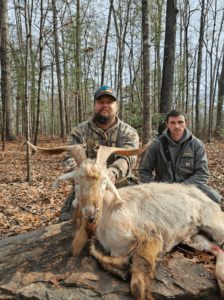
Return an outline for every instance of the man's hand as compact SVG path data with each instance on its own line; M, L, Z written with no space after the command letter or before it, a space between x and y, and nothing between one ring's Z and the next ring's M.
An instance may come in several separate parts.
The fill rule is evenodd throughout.
M115 176L112 170L110 169L108 169L108 176L112 183L115 184L115 179L116 181Z
M75 167L71 169L65 171L65 174L68 173L75 171L77 168L78 167ZM70 181L73 185L75 185L75 181L73 177Z

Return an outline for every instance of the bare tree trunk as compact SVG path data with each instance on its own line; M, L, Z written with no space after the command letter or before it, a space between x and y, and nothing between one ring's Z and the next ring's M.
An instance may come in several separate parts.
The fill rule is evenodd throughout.
M120 31L119 33L117 22L115 23L116 27L117 36L118 42L118 49L119 53L118 58L118 77L117 90L117 94L120 98L119 112L119 116L122 120L123 111L123 107L122 90L122 53L122 37L123 25L121 13L122 10L120 4L121 6L121 1L119 1L120 20L119 28L120 26ZM115 14L114 12L114 16L115 18Z
M14 5L15 9L15 13L16 25L18 39L19 43L20 55L20 64L22 68L23 74L24 79L25 77L25 68L24 57L23 32L22 22L21 19L20 0L13 0ZM26 121L25 114L25 98L24 100L25 94L25 86L23 82L23 88L21 92L21 115L22 113L21 122L21 136L26 135L25 128Z
M60 110L61 128L61 137L65 138L66 134L65 112L65 108L63 95L62 88L61 69L60 64L59 45L58 33L57 28L57 15L56 4L56 0L52 0L53 14L54 31L55 51L55 56L57 73L58 85L59 102L60 106Z
M32 43L32 39L30 39L30 56L32 69L31 74L32 72L31 79L31 88L30 107L30 116L29 114L30 122L30 137L31 139L35 132L35 110L36 92L36 85L35 66L35 56L33 50ZM29 24L29 28L30 36L32 36L32 24L33 6L33 0L31 0L30 17ZM28 14L29 12L29 4L28 6Z
M196 133L197 138L199 135L199 125L200 127L199 120L199 112L200 94L200 86L201 78L202 60L202 50L203 46L204 30L204 4L205 0L202 0L201 16L200 25L200 29L199 44L198 53L197 72L197 78L196 97L196 127L195 125Z
M160 46L162 35L162 12L164 4L164 0L161 1L159 0L156 1L158 16L158 20L157 22L156 20L156 25L158 21L157 31L157 36L155 41L156 49L156 66L155 64L156 72L156 80L157 90L155 87L154 91L156 94L155 98L159 99L158 100L157 106L155 108L155 112L158 112L159 110L160 105L161 89L161 65L160 50Z
M203 134L203 138L205 138L206 132L206 126L207 110L207 88L205 88L205 94L204 99L205 97L204 108L204 119ZM205 87L207 87L207 75L208 71L207 73L208 67L208 53L206 50L205 66Z
M37 145L38 141L39 126L40 120L40 115L41 97L42 85L43 67L43 34L42 36L43 30L43 0L41 0L41 4L40 11L41 9L40 27L39 46L40 55L39 58L39 64L40 68L39 72L38 91L37 106L36 125L35 136L34 145Z
M111 16L113 4L113 0L110 0L110 6L108 18L108 23L106 33L105 43L104 52L102 67L101 82L101 86L105 85L104 84L104 77L105 69L106 59L107 47L109 32L110 28Z
M21 63L24 73L24 63L23 46L23 35L22 31L21 16L21 12L19 8L21 7L19 0L18 1L16 4L16 0L13 0L15 9L15 14L16 22L17 34L19 42L20 53L21 59Z
M17 93L16 102L16 134L18 138L19 132L19 114L20 106L20 102L21 96L20 98L19 93ZM17 90L18 92L18 89Z
M210 79L211 77L210 84L210 89L209 116L209 120L208 139L209 144L211 141L212 136L213 116L213 110L214 102L213 104L214 98L214 87L215 71L217 66L218 60L218 51L220 36L222 31L222 27L224 19L224 11L223 13L218 36L216 46L216 55L214 67L213 66L213 47L215 36L215 29L217 21L217 0L215 2L214 25L213 26L212 42L211 44L210 59Z
M223 108L224 98L224 52L223 54L222 65L222 69L221 74L219 80L218 100L217 107L217 114L216 131L216 136L221 136L221 129L223 128L222 121Z
M5 150L6 144L6 115L5 102L4 104L5 100L5 99L3 100L2 98L3 110L3 120L2 124L3 122L2 126L3 124L2 129L2 142L3 142L2 146L2 150Z
M78 122L81 123L82 121L82 104L80 92L81 88L80 77L81 77L80 66L80 57L79 59L80 51L80 29L81 31L80 22L80 0L77 0L76 20L76 51L76 82L77 86L76 90L77 94L78 114Z
M118 42L119 52L118 67L117 94L120 99L119 116L122 120L123 114L123 76L122 72L123 68L123 56L125 44L125 40L127 32L127 28L129 21L129 13L131 1L129 0L128 1L126 10L127 10L125 18L122 16L122 12L121 1L119 1L119 6L120 20L119 18L120 24L120 33L118 26L113 5L112 5L114 20L117 38ZM124 25L125 25L123 28L123 18L125 22Z
M142 0L142 20L143 42L143 80L144 84L143 89L143 138L143 144L146 144L151 138L152 130L151 125L151 67L150 46L151 48L150 39L150 17L149 4L149 0Z
M51 71L52 75L52 94L51 98L52 108L52 139L54 139L54 60L52 63L52 73Z
M28 77L29 57L29 45L31 37L30 35L28 23L28 17L27 4L27 0L25 0L25 12L26 32L26 53L25 72L25 92L26 112L26 118L27 122L26 127L26 137L27 141L30 141L30 124L29 119L30 109L30 105L28 93ZM27 143L27 181L30 182L31 180L31 173L30 154L30 149Z
M183 32L183 13L181 5L180 4L179 10L180 14L179 12L180 22L180 45L179 49L180 53L180 61L181 63L184 62L183 56L182 54L182 50L183 44L182 46L183 42L182 44L183 36L182 38ZM182 100L183 88L184 84L183 82L179 84L179 88L181 88L180 95L178 98L178 107L181 107L182 105L181 98ZM184 77L183 78L183 73L182 74L180 70L179 74L180 72L180 83L181 81ZM184 65L183 67L183 71L184 73Z
M134 48L133 41L133 34L131 34L131 47L129 57L130 58L129 61L129 72L130 76L129 74L130 80L130 98L132 104L134 101L134 84L132 76L132 65L134 65L133 54L133 46ZM132 33L132 27L131 20L130 22L130 30ZM131 16L131 10L130 13L130 18L129 18L130 20L132 19ZM135 71L134 69L133 71Z
M185 95L186 83L185 85L186 77L185 79L186 73L186 43L184 42L183 45L183 56L182 54L183 62L183 74L182 79L183 77L182 90L182 100L181 98L182 109L184 112L185 104ZM186 16L186 12L185 7L182 13L183 19L183 23L185 23ZM184 36L184 41L185 41L185 35ZM184 33L185 34L185 30Z
M185 53L186 71L186 84L185 105L185 110L186 114L188 111L188 103L189 85L189 71L188 54L188 28L190 19L190 15L188 14L189 4L188 0L185 0L185 51L186 49Z
M44 127L45 137L46 139L47 135L46 122L45 113L43 113Z
M221 22L219 34L217 39L216 54L216 58L214 68L213 78L214 82L214 87L212 103L212 113L213 111L214 113L214 104L216 93L216 89L218 82L219 73L221 58L222 57L219 58L219 53L218 53L220 37L223 25L224 17L224 13L223 11L223 16ZM211 125L212 129L213 127L213 112L212 114ZM224 44L221 52L221 56L223 56L222 55L224 51ZM216 71L216 77L215 74L215 69Z
M6 112L6 134L5 139L11 141L16 139L14 119L14 112L12 99L11 86L11 77L10 54L9 30L8 12L7 0L0 0L0 5L1 9L0 14L1 22L1 41L0 48L1 70L1 87L2 99L4 99L4 108Z
M63 57L64 63L63 61L64 77L64 97L65 113L66 131L67 135L68 134L70 133L69 128L68 110L68 75L68 69L67 58L65 46L64 32L62 29L62 40L63 50L62 48L63 53ZM64 13L63 15L63 19L64 21ZM63 27L63 21L62 23L61 23Z
M175 54L176 34L176 17L177 11L176 0L167 0L166 22L165 43L164 50L163 71L162 86L161 90L160 113L165 114L171 110L173 106L173 91L174 69ZM159 134L161 134L166 127L165 122L159 125Z
M193 71L193 75L192 86L193 84L192 91L192 101L191 116L191 128L193 134L195 132L194 125L194 101L195 85L195 77L196 61L196 57L194 61Z
M2 142L3 142L2 146L2 150L5 150L5 143L6 131L5 133L6 125L6 115L5 102L4 93L2 93ZM3 19L3 13L2 15L3 9L3 1L0 1L0 57L1 57L3 53L2 44L2 37ZM1 91L3 91L3 78L1 78Z

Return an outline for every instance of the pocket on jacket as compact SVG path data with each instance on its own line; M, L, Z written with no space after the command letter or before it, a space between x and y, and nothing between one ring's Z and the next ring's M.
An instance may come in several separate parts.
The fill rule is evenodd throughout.
M182 157L180 160L180 169L183 170L184 173L188 173L189 174L194 173L194 157L190 157L184 156L186 157Z

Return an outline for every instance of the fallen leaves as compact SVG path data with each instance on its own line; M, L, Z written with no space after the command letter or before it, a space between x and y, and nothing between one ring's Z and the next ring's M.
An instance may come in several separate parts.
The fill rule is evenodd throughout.
M60 213L61 206L72 186L69 182L61 182L59 188L55 191L52 190L52 186L57 177L64 173L64 169L61 161L64 154L56 156L42 156L38 154L31 156L31 166L32 180L29 184L26 180L26 146L21 153L21 146L22 142L6 142L6 151L0 151L0 212L0 239L10 236L24 233L33 230L57 223ZM57 140L39 144L39 146L48 147L55 147L63 144L63 140Z
M210 174L210 179L208 183L209 186L211 186L219 193L224 197L224 141L222 140L218 140L220 141L215 140L213 142L209 144L209 143L205 144L206 152L207 152L208 162ZM223 203L222 206L224 206Z

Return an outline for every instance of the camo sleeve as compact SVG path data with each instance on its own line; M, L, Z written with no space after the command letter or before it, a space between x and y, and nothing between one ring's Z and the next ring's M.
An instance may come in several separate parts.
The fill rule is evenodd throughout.
M118 147L130 149L134 149L139 148L139 137L137 131L129 125L124 123L123 123L120 130L118 138ZM115 161L110 167L117 169L119 171L118 176L119 180L123 179L128 176L131 172L135 165L137 160L137 156L133 156L127 157L116 155L116 159Z
M73 128L68 138L68 145L75 145L82 144L84 145L84 149L86 152L86 141L88 125L87 122L84 122ZM63 165L65 168L65 172L71 172L77 165L74 158L73 158L71 154L67 152L65 157L64 157L62 161Z

